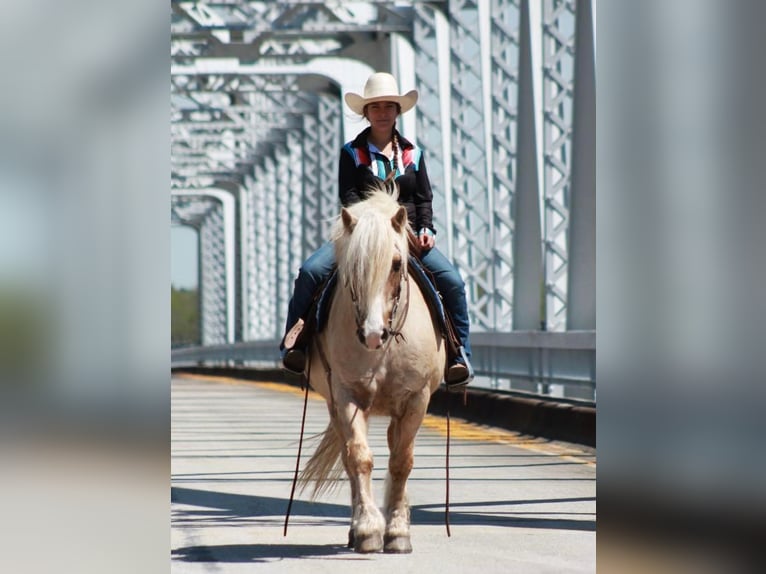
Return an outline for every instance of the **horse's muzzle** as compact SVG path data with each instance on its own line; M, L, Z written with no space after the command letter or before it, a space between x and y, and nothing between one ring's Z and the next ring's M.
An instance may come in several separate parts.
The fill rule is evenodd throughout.
M390 328L384 328L380 335L372 334L365 336L362 328L361 327L357 329L357 335L358 339L362 345L369 349L375 350L380 348L388 339L391 333Z

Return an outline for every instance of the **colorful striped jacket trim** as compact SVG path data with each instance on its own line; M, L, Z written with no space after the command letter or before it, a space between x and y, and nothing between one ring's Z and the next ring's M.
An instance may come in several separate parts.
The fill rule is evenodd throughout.
M395 177L399 177L405 173L408 167L413 166L414 171L417 171L422 153L421 149L403 138L399 135L399 140L401 148L400 154L401 160L401 164L398 169ZM357 139L347 143L342 148L353 157L356 166L364 165L372 168L373 161L365 139L361 146L358 137ZM387 173L390 169L390 164L388 159L381 156L374 159L379 164L373 172L377 175Z

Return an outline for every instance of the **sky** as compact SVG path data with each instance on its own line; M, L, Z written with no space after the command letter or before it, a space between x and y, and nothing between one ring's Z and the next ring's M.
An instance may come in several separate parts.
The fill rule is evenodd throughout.
M47 282L46 274L50 263L50 253L49 242L51 238L50 203L45 194L33 177L24 177L14 173L0 170L0 246L0 285L4 282Z
M196 288L198 280L197 232L192 228L185 226L172 226L171 231L171 281L172 285L178 288Z

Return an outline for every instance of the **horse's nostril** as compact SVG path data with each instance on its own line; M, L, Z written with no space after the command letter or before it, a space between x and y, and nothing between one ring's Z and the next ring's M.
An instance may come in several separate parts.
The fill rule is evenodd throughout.
M384 330L381 337L382 341L386 341L388 339L389 335L389 334L388 330Z
M377 333L371 333L366 336L365 344L368 349L374 350L379 349L382 345L382 338L381 334Z

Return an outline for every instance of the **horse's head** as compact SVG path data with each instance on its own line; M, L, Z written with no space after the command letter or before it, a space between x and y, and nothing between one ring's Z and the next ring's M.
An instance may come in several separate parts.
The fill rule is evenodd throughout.
M347 287L354 307L358 339L369 349L378 349L397 329L396 318L402 292L402 286L406 278L408 250L407 239L407 211L386 193L376 192L364 201L342 210L334 234L341 284Z

